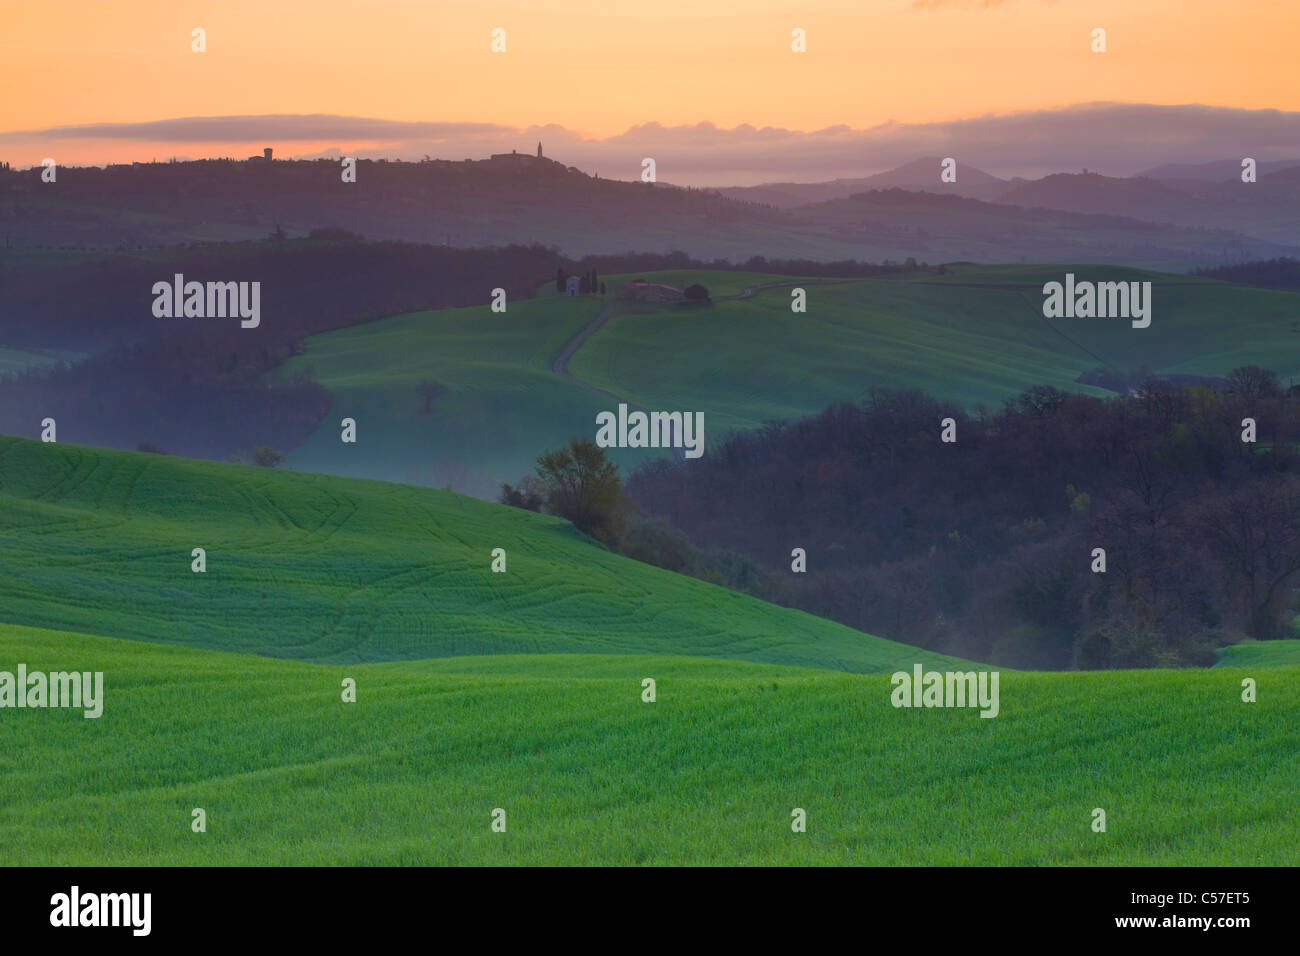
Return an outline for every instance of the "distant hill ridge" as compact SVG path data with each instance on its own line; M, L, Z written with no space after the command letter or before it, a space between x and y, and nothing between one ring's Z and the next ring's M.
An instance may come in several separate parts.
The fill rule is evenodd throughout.
M39 169L0 171L0 226L7 249L135 249L200 242L259 239L271 235L298 238L325 226L369 237L464 247L516 244L551 246L572 257L620 252L676 249L699 259L775 258L958 261L1107 261L1158 269L1181 269L1300 253L1300 187L1264 174L1250 192L1156 203L1074 196L1071 187L1034 196L1034 207L1114 215L1160 225L1137 243L1103 223L1067 224L1049 215L1026 219L1003 203L1005 192L1028 185L1023 181L1003 181L957 159L955 183L940 179L942 157L926 157L874 176L823 183L713 189L673 187L671 164L659 166L660 182L601 179L547 157L510 153L483 160L357 161L355 181L343 181L337 160L212 160L59 170L57 183L41 183ZM846 229L821 217L819 206L875 189L902 189L914 196L980 199L977 215L960 214L919 228L902 204L869 228Z

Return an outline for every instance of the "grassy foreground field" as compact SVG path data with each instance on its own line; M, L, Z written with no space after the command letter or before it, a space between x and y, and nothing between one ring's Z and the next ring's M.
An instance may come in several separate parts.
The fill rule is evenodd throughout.
M621 557L586 539L563 520L425 488L0 437L0 621L110 636L332 663L486 654L551 653L661 653L822 667L855 672L890 671L920 661L934 667L953 660ZM206 551L206 572L192 572L193 548ZM493 549L505 550L506 572L492 573Z
M575 436L595 436L595 415L623 400L651 409L703 411L707 448L727 431L817 412L836 400L858 400L871 387L920 388L964 406L996 406L1035 383L1099 395L1108 393L1075 380L1097 366L1218 376L1247 363L1271 368L1285 380L1300 375L1300 294L1109 266L952 266L949 273L843 281L800 279L807 293L807 313L791 313L791 289L771 287L744 299L716 300L710 308L652 312L615 301L617 284L636 275L607 276L608 297L565 298L544 284L537 299L511 302L505 314L482 307L405 315L308 338L305 352L280 370L287 378L310 370L336 400L319 431L289 456L294 468L444 486L486 498L531 469L538 454ZM1151 281L1153 307L1151 327L1135 330L1125 319L1043 319L1041 287L1069 271L1081 281ZM701 281L717 297L738 295L745 287L796 280L780 275L709 271L666 271L639 275L671 285ZM550 369L562 346L609 305L609 319L571 356L567 380ZM429 413L421 412L416 385L426 377L448 388ZM356 417L360 438L355 446L339 442L339 419ZM613 459L627 468L658 452L615 449Z
M985 720L976 708L894 709L888 671L977 668L611 555L556 520L427 489L0 438L0 670L104 672L103 716L66 709L0 709L0 864L1287 864L1300 838L1299 666L1044 675L1001 671L998 717ZM191 546L207 547L208 572L191 572ZM509 571L489 572L491 548L506 547ZM1258 703L1240 701L1242 677L1258 681ZM794 807L808 812L807 833L790 831ZM1090 830L1094 807L1107 811L1107 833ZM207 812L207 833L191 830L193 808ZM642 701L643 678L657 681L655 703ZM506 810L506 833L490 829L495 808ZM344 678L356 680L356 703L342 700Z
M1300 716L1300 667L1257 672L1259 703L1243 704L1237 669L1062 674L1003 673L1000 716L983 720L974 709L893 709L888 678L675 657L502 656L332 667L0 625L0 668L103 670L106 702L100 719L65 710L0 710L7 744L0 753L0 830L5 864L1191 864L1292 864L1300 835L1300 756L1293 733ZM641 702L641 679L657 679L657 702ZM357 702L341 701L342 678L357 680ZM791 811L807 811L807 833L791 832ZM207 811L207 833L190 830L195 806ZM506 810L506 833L489 829L494 808ZM1107 813L1107 833L1089 829L1097 806Z

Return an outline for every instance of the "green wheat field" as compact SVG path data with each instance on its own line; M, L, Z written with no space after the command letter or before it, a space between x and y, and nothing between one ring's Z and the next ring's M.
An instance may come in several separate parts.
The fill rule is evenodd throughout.
M1300 653L1233 649L1211 670L1001 674L999 717L989 720L973 709L894 709L888 700L893 669L981 669L618 557L556 520L436 490L0 437L0 669L103 671L104 715L87 720L79 710L0 710L0 862L11 865L298 864L1289 864L1300 836ZM507 573L490 572L493 548L506 549ZM1241 681L1256 680L1258 703L1241 702ZM191 572L192 549L206 549L207 572ZM807 833L791 831L793 809L807 811ZM207 812L207 833L190 829L193 808ZM1092 832L1093 808L1106 810L1107 832ZM643 679L656 680L656 702L642 701ZM495 809L505 810L506 832L490 828ZM342 701L347 678L356 681L356 702Z

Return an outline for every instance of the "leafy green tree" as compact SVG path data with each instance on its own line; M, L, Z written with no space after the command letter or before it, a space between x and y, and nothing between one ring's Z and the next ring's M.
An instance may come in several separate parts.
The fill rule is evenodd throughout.
M269 446L259 446L253 450L252 456L254 464L265 467L277 467L285 461L285 456L277 450Z
M618 541L626 527L629 504L623 493L621 478L617 466L609 461L604 451L591 440L574 438L567 447L543 453L537 460L537 475L542 485L547 511L571 521L579 530L604 543L612 545Z
M541 512L545 504L545 490L536 476L527 474L520 482L519 487L514 487L507 483L503 484L498 500L502 504L536 512Z
M1227 375L1227 390L1248 400L1254 400L1263 397L1275 397L1281 394L1281 390L1276 372L1256 366L1251 365L1232 369Z

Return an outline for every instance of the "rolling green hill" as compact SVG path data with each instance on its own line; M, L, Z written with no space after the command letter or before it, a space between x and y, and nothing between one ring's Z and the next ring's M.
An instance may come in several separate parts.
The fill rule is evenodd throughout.
M16 864L742 864L1291 865L1300 832L1295 785L1300 769L1293 731L1300 717L1300 667L1260 673L1260 702L1246 705L1238 698L1240 670L1002 674L999 717L983 720L971 709L894 709L887 677L672 657L502 656L333 667L0 625L0 669L103 671L105 702L98 720L67 710L2 710L0 817L5 862ZM294 611L267 603L261 609L266 627L286 626ZM340 700L344 675L357 680L355 704ZM640 700L644 677L657 679L655 703ZM807 811L807 833L790 830L795 807ZM207 812L207 833L190 830L195 807ZM489 829L495 808L506 810L506 833ZM1089 828L1098 806L1107 812L1105 834Z
M309 338L306 353L280 369L282 379L308 372L331 392L335 400L320 429L288 456L295 469L454 488L484 497L493 496L503 481L517 482L544 449L561 445L584 430L608 401L551 373L551 358L599 312L602 303L592 299L553 298L510 302L506 313L494 313L487 307L407 314ZM434 381L446 389L426 413L417 387L422 380ZM357 444L342 444L339 423L345 417L357 420Z
M703 282L716 297L711 308L653 312L614 301L615 285L630 276L606 276L610 296L572 299L544 292L538 299L514 302L503 315L482 307L401 316L308 338L306 352L281 369L285 378L310 371L336 398L320 430L288 457L293 468L444 486L486 498L531 470L537 454L574 436L595 436L595 415L624 401L650 409L703 411L707 447L727 431L817 412L836 400L857 400L871 387L918 388L969 407L998 404L1035 383L1094 394L1106 394L1075 379L1094 367L1217 376L1245 363L1270 367L1285 380L1300 375L1300 295L1183 276L1087 265L989 267L958 265L947 274L841 281L801 280L808 293L808 312L791 314L789 287L761 289L748 298L722 298L768 282L796 281L788 277L707 271L644 273L652 282ZM1080 280L1152 281L1154 312L1150 328L1134 330L1125 319L1043 319L1042 284L1062 280L1068 270ZM448 388L429 413L421 413L415 385L426 377ZM551 367L569 341L600 316L605 320L567 359L563 375ZM339 419L357 418L359 444L345 447L339 440ZM613 458L627 469L658 451L614 450Z
M485 498L495 497L503 482L517 483L544 450L565 444L570 437L593 435L596 413L616 407L617 399L553 372L552 364L564 346L608 306L619 307L613 296L577 298L559 297L550 283L540 286L538 299L510 302L503 314L480 307L408 314L309 338L305 354L288 362L278 374L283 381L306 373L329 389L335 400L319 431L288 455L294 469L446 487ZM747 286L788 279L777 275L713 271L645 273L650 279L676 285L703 282L717 295L740 295ZM436 381L447 390L426 412L416 387L424 380ZM341 444L339 422L347 416L358 422L357 445ZM626 469L645 459L649 453L614 449L611 456ZM635 275L605 277L615 287Z
M771 289L745 300L719 302L706 312L618 315L570 361L573 375L645 406L702 409L714 432L812 413L840 399L855 399L870 387L917 388L969 407L982 403L993 407L1035 383L1099 395L1105 392L1075 382L1081 373L1103 364L1127 371L1146 365L1154 372L1219 375L1244 364L1261 364L1286 377L1300 375L1300 332L1291 331L1300 307L1300 296L1180 276L1096 266L970 267L944 277L870 279L808 288L808 313L792 314L790 289ZM1127 320L1042 318L1043 283L1062 280L1068 270L1079 279L1153 281L1154 314L1150 328L1134 329Z
M333 663L487 654L553 653L668 654L747 660L868 672L952 660L621 557L581 536L566 521L431 489L0 437L0 621L148 641ZM206 572L190 570L194 548L206 549ZM507 572L490 571L495 548L506 551Z
M1300 638L1286 640L1249 641L1219 649L1214 667L1287 667L1300 665Z
M0 437L0 671L102 671L103 715L60 709L2 709L0 820L7 863L56 865L329 864L1289 864L1300 833L1293 783L1300 771L1293 730L1300 715L1300 667L1085 673L1001 673L998 717L983 720L976 709L894 709L888 673L896 669L973 667L617 557L556 520L440 491ZM1259 681L1259 703L1240 702L1241 676ZM507 549L508 572L490 573L491 548ZM207 573L190 571L191 547L207 548ZM1093 808L1107 810L1107 833L1091 832ZM793 808L807 811L807 833L790 831ZM190 829L195 806L207 812L207 833ZM506 810L507 832L491 831L493 809ZM656 680L656 702L642 702L645 677ZM342 701L344 679L356 680L356 703Z

